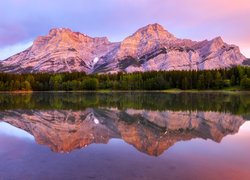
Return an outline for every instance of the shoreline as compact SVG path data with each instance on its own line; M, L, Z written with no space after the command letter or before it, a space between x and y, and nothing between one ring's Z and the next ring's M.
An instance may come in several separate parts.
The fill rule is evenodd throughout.
M37 93L41 92L41 93L45 92L50 93L250 93L250 91L244 90L227 90L223 89L219 90L199 90L195 89L189 90L173 89L169 89L167 90L91 90L93 91L87 90L69 91L0 91L0 94L8 93L9 94L28 94Z

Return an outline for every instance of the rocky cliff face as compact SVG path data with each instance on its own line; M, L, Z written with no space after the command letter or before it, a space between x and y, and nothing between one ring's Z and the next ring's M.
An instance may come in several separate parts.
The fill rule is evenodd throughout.
M161 70L189 70L193 69L198 70L209 69L224 68L240 64L246 59L241 53L238 47L234 45L228 45L219 37L209 41L205 40L200 42L184 39L179 39L167 31L159 24L152 24L138 30L132 35L124 39L122 42L114 43L109 42L107 38L92 38L86 35L66 29L52 29L48 35L43 37L38 37L30 48L3 61L0 65L0 71L5 72L13 72L17 73L28 72L70 72L74 71L90 73L108 73L125 72Z
M209 112L194 112L152 111L128 109L123 111L115 109L95 109L89 108L83 111L59 110L14 110L2 111L0 115L1 120L26 131L33 135L38 143L49 147L56 152L68 152L78 148L85 147L93 143L106 143L113 138L119 138L132 145L140 151L149 155L157 156L161 154L167 149L179 141L183 141L197 138L210 139L219 142L227 135L237 133L240 126L244 123L244 119L240 116L236 116L225 113Z
M75 71L84 72L89 72L93 67L98 60L98 56L104 55L112 49L117 46L117 43L110 43L107 38L92 38L86 35L77 32L73 32L69 29L51 29L48 36L42 36L37 38L34 42L32 46L26 50L20 53L13 56L2 62L2 66L0 69L5 72L51 72L49 73L57 72L71 72Z

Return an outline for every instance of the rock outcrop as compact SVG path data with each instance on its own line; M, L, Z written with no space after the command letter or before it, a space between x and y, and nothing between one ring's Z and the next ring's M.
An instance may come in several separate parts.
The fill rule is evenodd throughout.
M101 73L132 72L138 71L181 70L197 70L225 68L241 64L246 59L241 53L238 46L232 45L228 45L219 37L209 41L205 40L200 42L184 39L177 38L166 30L159 24L152 24L138 30L132 35L124 39L122 42L114 43L109 42L107 38L93 38L78 32L73 32L69 29L52 29L47 36L38 37L30 48L11 57L5 60L0 63L0 72L20 73L27 72L72 72Z
M89 108L83 111L59 110L10 110L2 111L0 120L22 129L28 132L34 136L37 143L48 146L55 152L69 152L75 149L82 148L94 143L106 143L113 138L119 138L132 145L141 152L154 156L158 156L179 141L183 141L190 140L194 138L210 139L219 143L227 134L234 134L238 132L240 126L245 122L243 118L239 116L231 115L227 113L207 112L196 112L152 111L128 109L127 110L107 109L97 109Z
M250 59L245 59L247 60L244 60L242 64L248 66L250 66Z

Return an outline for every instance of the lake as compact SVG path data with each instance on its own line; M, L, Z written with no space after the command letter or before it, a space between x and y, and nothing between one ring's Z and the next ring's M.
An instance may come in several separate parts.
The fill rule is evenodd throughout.
M233 179L250 180L250 93L244 93L174 93L124 92L102 93L78 92L43 92L41 93L16 94L4 93L0 94L0 179L61 179L98 179L109 180L152 179L156 180L167 179L225 179L229 180Z

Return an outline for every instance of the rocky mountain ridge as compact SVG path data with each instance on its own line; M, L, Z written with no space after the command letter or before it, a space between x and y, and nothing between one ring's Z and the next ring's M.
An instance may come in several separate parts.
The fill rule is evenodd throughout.
M36 39L31 47L22 52L8 58L0 63L0 72L17 73L26 73L47 72L51 73L64 72L86 72L87 74L96 73L107 73L144 71L175 70L197 70L225 68L241 64L247 59L241 53L238 46L226 44L220 36L209 41L206 40L198 42L186 39L181 39L177 38L172 34L167 31L159 24L151 24L138 30L132 35L126 38L122 42L112 43L105 37L97 38L93 38L78 32L73 32L69 29L63 28L56 28L51 30L47 36L41 36Z

